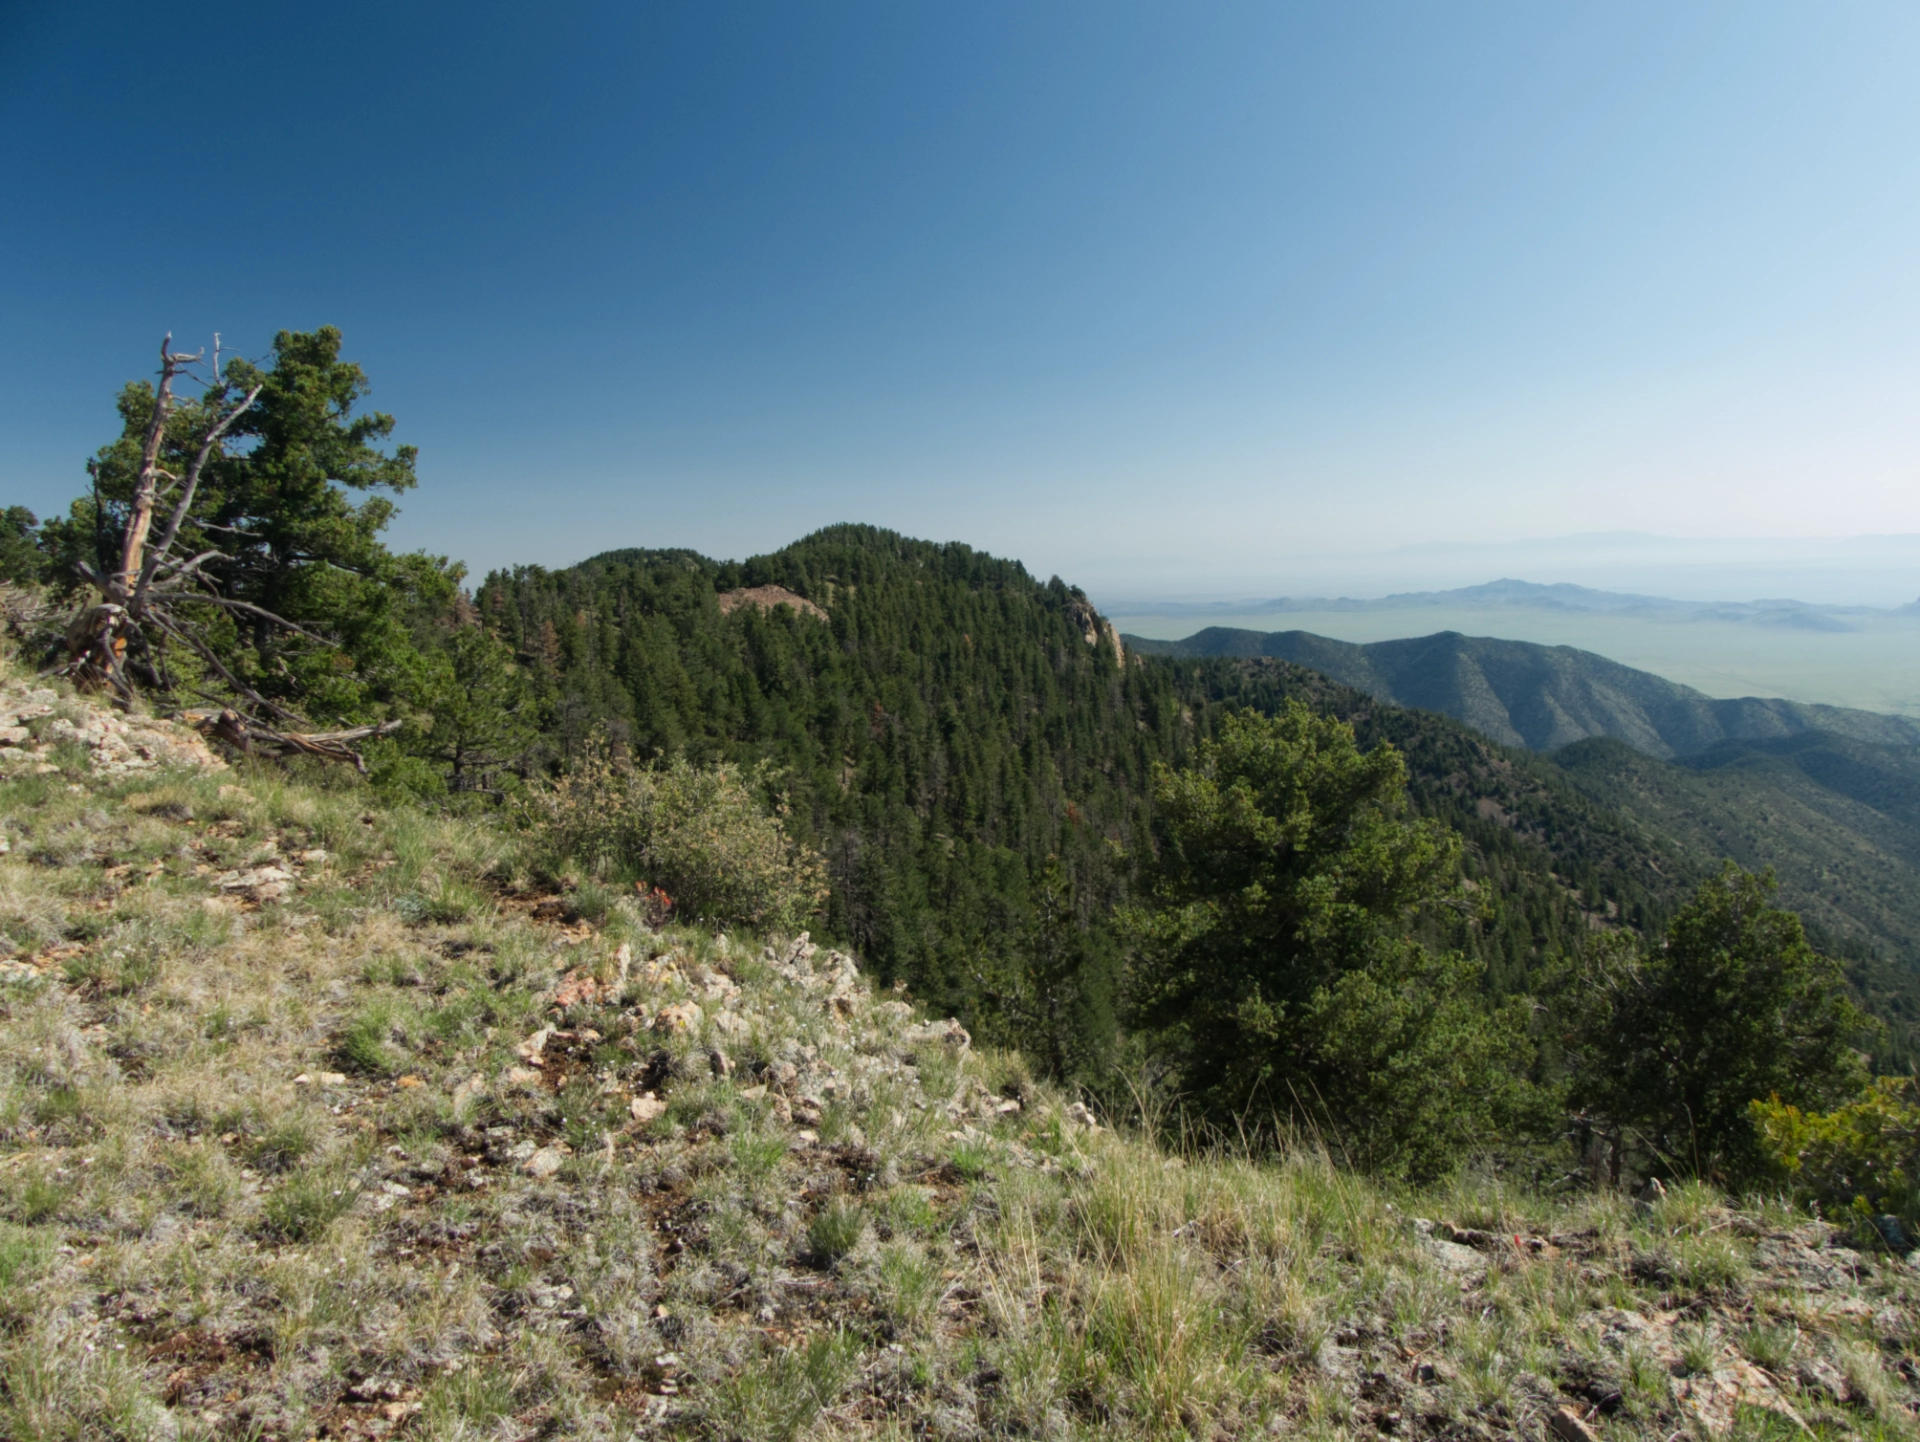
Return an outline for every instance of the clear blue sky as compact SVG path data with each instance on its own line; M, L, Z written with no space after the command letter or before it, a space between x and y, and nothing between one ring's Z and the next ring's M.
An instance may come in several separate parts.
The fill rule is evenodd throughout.
M1007 3L142 6L0 3L1 500L54 510L82 486L84 457L109 435L116 386L147 369L162 331L263 352L276 328L338 324L422 465L394 538L472 561L562 563L616 545L683 545L740 556L844 518L970 541L1096 586L1203 588L1280 576L1285 556L1598 530L1765 536L1920 532L1920 14L1913 4L1245 4Z

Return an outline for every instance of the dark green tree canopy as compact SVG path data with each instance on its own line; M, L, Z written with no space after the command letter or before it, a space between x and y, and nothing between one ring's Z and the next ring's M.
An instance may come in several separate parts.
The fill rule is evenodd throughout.
M1454 893L1460 843L1440 826L1407 818L1404 762L1388 745L1361 752L1351 728L1295 702L1273 717L1244 712L1226 718L1189 769L1155 767L1158 853L1145 898L1125 913L1134 955L1132 990L1136 1016L1174 1067L1187 1097L1220 1124L1255 1133L1291 1122L1333 1137L1351 1158L1385 1169L1429 1175L1463 1160L1465 1148L1485 1139L1528 1051L1516 1008L1488 1008L1479 991L1480 966L1460 956L1431 954L1412 934L1420 913L1447 903Z
M354 412L371 387L361 367L341 359L342 333L330 326L310 333L282 332L275 338L271 364L263 370L237 360L226 369L224 384L240 391L259 383L261 395L233 428L235 444L208 477L212 492L200 516L208 547L224 554L208 568L226 591L293 619L324 598L326 584L339 573L366 581L386 580L392 559L379 538L395 510L391 498L415 486L416 448L379 449L396 425L391 415Z
M558 573L531 567L490 576L475 598L482 618L508 638L539 691L541 764L563 769L603 734L637 760L659 753L703 761L774 762L790 779L793 829L829 858L834 892L822 930L847 941L883 980L904 979L931 1005L982 1021L981 975L1003 976L1006 957L1037 939L1032 913L1050 857L1057 858L1081 920L1098 932L1083 893L1113 880L1116 851L1143 832L1149 758L1177 751L1187 733L1164 674L1126 663L1104 639L1088 643L1085 599L1036 580L1019 565L961 545L925 543L867 526L834 526L771 555L720 563L683 550L614 551ZM1064 976L1043 1012L1069 1031L1056 1055L1088 1055L1111 1043L1112 945L1066 932L1045 941ZM737 589L779 585L810 602L817 612L721 601Z
M1871 1036L1869 1019L1849 1000L1840 968L1808 946L1799 917L1773 906L1774 878L1741 871L1730 863L1675 917L1661 946L1645 951L1627 937L1593 952L1575 981L1574 1101L1605 1125L1621 1128L1657 1171L1741 1180L1765 1168L1748 1103L1770 1098L1816 1110L1856 1092L1865 1079L1865 1061L1854 1047Z
M30 584L41 580L45 569L44 556L39 546L38 519L27 507L15 505L6 508L0 515L0 582L15 584Z
M1405 762L1391 745L1361 752L1349 727L1292 700L1274 717L1244 711L1227 717L1188 770L1158 764L1153 778L1160 852L1151 880L1152 909L1137 918L1154 963L1140 972L1135 998L1144 1020L1194 1025L1214 1014L1231 1014L1253 999L1270 1006L1296 1006L1342 972L1365 966L1401 945L1416 910L1436 904L1451 883L1458 863L1459 840L1437 824L1407 819Z

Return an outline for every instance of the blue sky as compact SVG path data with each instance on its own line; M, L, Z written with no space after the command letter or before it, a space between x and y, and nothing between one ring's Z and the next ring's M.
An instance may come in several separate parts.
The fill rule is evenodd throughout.
M116 386L148 369L161 332L263 352L276 329L336 324L423 460L394 539L490 565L563 562L615 545L685 545L740 556L845 518L971 542L1102 588L1284 591L1298 561L1402 546L1639 529L1674 536L1818 537L1920 530L1920 10L1910 5L1166 4L364 4L317 6L0 5L1 499L54 510L81 487L84 457L109 435Z

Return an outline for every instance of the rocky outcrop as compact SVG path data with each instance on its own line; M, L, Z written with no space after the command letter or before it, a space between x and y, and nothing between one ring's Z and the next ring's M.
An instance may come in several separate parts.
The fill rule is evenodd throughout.
M741 588L720 593L718 603L723 614L730 614L743 605L750 606L769 613L779 606L789 606L798 614L807 615L823 621L828 619L826 611L800 595L778 585L765 585L753 588Z
M0 686L0 770L10 773L58 771L55 757L62 744L84 748L92 772L109 776L182 767L221 771L226 765L196 732L174 722L138 715L125 715L49 688L18 683Z
M1077 629L1081 631L1083 640L1090 648L1097 647L1103 637L1111 644L1116 662L1124 664L1126 654L1124 644L1116 626L1108 619L1100 615L1090 602L1082 598L1076 598L1070 607L1069 614Z

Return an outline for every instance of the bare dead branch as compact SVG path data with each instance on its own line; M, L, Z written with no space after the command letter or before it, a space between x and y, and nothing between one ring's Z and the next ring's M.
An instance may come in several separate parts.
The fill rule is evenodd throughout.
M160 612L150 612L148 618L161 629L191 649L219 675L234 691L265 711L284 719L297 722L303 719L295 712L266 698L234 676L205 642L190 631L176 627Z
M230 559L226 554L217 550L208 550L184 561L166 560L156 568L154 585L158 586L182 580L191 572L209 560L218 559ZM163 584L161 577L167 578Z
M279 755L303 754L351 766L363 774L368 770L364 758L346 743L387 735L398 731L403 723L397 720L339 731L320 733L282 732L253 721L228 707L216 712L189 711L180 713L177 718L205 734L219 738L246 754L252 754L257 746L270 748Z
M137 474L119 568L114 578L114 592L123 592L127 579L140 570L149 528L151 524L159 456L171 407L173 383L181 368L178 358L170 350L171 332L164 337L161 348L162 372L155 393L153 411L142 445L140 468ZM123 594L108 594L105 599L116 602L123 599Z
M331 641L252 603L200 592L178 592L179 599L208 604L254 615L288 631L323 645L334 646Z
M264 387L263 382L253 387L238 405L227 413L205 436L188 470L182 492L152 558L143 567L134 598L137 606L143 601L152 581L154 563L169 556L192 505L204 466L222 437L235 421L255 404Z

